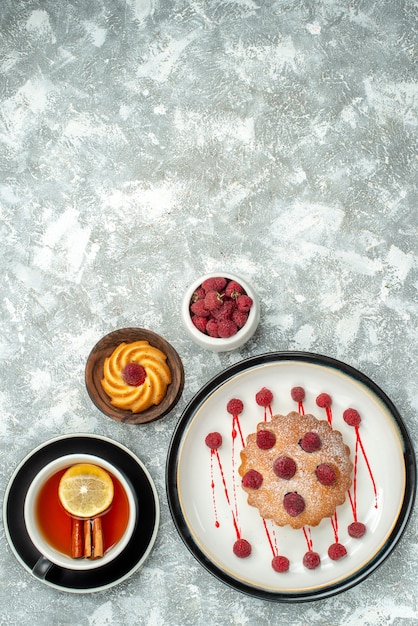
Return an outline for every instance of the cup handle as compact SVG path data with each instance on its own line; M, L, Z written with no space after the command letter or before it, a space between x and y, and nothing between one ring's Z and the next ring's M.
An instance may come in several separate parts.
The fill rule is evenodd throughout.
M52 566L54 564L42 555L35 564L32 569L32 573L36 576L41 579L45 579L46 575Z

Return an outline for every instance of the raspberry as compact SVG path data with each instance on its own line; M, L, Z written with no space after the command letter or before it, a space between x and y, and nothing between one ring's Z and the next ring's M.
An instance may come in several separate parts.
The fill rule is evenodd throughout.
M202 316L194 315L191 318L192 322L198 330L204 333L206 332L207 320L207 318Z
M291 457L281 456L276 459L273 464L273 469L276 475L280 478L287 480L291 479L295 475L296 471L296 463Z
M244 407L243 403L240 399L236 398L232 398L234 399L229 400L227 404L227 411L232 415L238 415L242 412Z
M318 465L315 471L318 480L322 485L327 486L332 485L337 479L336 470L330 465L325 463L321 463L323 464Z
M294 492L292 493L288 493L284 496L283 501L283 505L287 513L292 517L296 517L302 513L305 509L305 502L303 498L300 494Z
M220 433L218 432L214 432L210 433L206 436L205 441L206 445L213 450L215 450L219 448L222 444L222 437Z
M231 280L227 285L225 289L225 295L230 298L237 299L241 294L242 296L245 292L242 286L237 282L233 280Z
M275 556L272 561L272 567L276 572L280 573L284 573L288 571L289 569L290 563L288 558L284 556Z
M206 331L208 335L212 337L217 338L219 337L218 328L218 322L214 319L212 318L208 320L206 327Z
M305 396L305 391L303 387L298 386L291 388L291 396L293 400L297 402L301 402L304 400Z
M235 323L231 320L225 319L221 319L218 324L218 333L220 338L229 338L237 333L238 329Z
M206 293L204 289L202 287L198 287L194 292L192 295L191 301L192 303L198 301L196 300L204 299Z
M316 401L317 406L321 407L322 408L328 408L330 407L332 403L332 399L330 395L326 393L322 393L317 396Z
M249 296L245 295L239 295L236 301L237 303L237 307L240 311L247 312L250 310L253 304L253 301Z
M235 309L232 313L232 321L236 324L238 328L242 328L244 326L248 319L248 314L244 312L237 309Z
M320 557L318 553L311 550L307 552L306 552L303 558L303 565L308 569L312 570L317 568L320 564Z
M212 277L205 280L193 293L190 303L190 314L192 322L201 332L215 338L228 338L233 336L246 324L248 317L248 311L252 302L241 285L235 281L229 281L223 277ZM238 298L244 298L241 302L242 311L238 311L237 304ZM202 318L207 318L205 322Z
M202 282L201 286L206 293L210 291L218 291L216 292L222 291L225 287L227 283L226 279L222 277L211 277Z
M243 539L239 539L234 543L233 548L233 552L237 557L241 558L245 558L249 556L250 556L252 550L251 545L247 540Z
M307 432L299 442L299 444L304 451L308 453L312 453L319 450L321 447L321 440L318 434L314 432Z
M124 367L122 373L122 377L126 384L133 386L139 386L143 384L146 378L146 372L143 366L135 362L131 362Z
M350 537L355 538L361 538L366 532L366 527L363 523L359 522L352 522L348 527L348 533Z
M225 319L231 319L235 306L234 302L231 300L224 300L220 308L211 311L214 318L218 320Z
M343 418L345 422L349 425L354 427L358 427L359 426L361 421L361 417L358 411L352 408L347 408L343 413Z
M255 489L259 489L263 481L263 476L257 471L251 468L244 476L242 479L242 485L247 488Z
M270 449L274 446L276 441L276 437L274 433L268 430L259 430L256 435L256 440L257 446L261 449L265 450Z
M265 387L263 387L260 391L256 393L255 399L257 404L263 407L267 407L271 404L273 397L273 395L271 391Z
M338 560L342 558L347 555L347 552L346 547L339 543L334 543L329 547L328 552L330 559L334 560Z
M205 303L203 299L199 299L191 305L190 309L193 314L200 316L207 317L210 315L210 311L205 307Z
M220 292L214 291L209 291L206 295L204 301L204 305L207 310L212 311L221 307L223 302L221 294L218 293Z

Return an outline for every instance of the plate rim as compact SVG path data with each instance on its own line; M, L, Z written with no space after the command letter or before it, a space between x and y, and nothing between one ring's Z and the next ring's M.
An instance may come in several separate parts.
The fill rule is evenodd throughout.
M142 461L128 448L123 444L107 436L89 433L77 432L53 437L39 444L30 450L20 461L16 466L9 479L4 493L2 511L3 528L8 545L12 553L21 566L39 582L57 590L77 594L85 594L99 592L113 587L123 582L139 570L148 557L155 543L159 529L161 512L158 493L154 482L148 470ZM140 468L149 486L152 495L154 510L151 536L145 550L138 558L133 566L121 576L115 578L106 583L99 586L76 587L61 585L51 581L37 577L19 551L12 537L7 523L8 515L8 506L10 493L19 474L36 454L56 443L78 438L96 440L101 441L119 450L130 457L135 464ZM57 566L53 566L58 570L63 570ZM127 550L128 545L120 556Z
M220 371L208 380L193 396L184 409L177 423L169 445L166 464L166 489L169 509L176 528L183 542L194 557L206 570L223 583L247 595L270 601L287 603L306 602L325 599L352 588L370 576L390 555L400 540L408 525L415 502L417 483L417 474L416 459L412 441L402 417L393 402L381 388L367 375L345 362L326 355L303 351L273 351L245 358ZM182 512L177 489L177 477L181 443L197 410L207 398L207 394L212 393L234 376L250 368L269 363L284 361L299 361L333 368L360 382L373 392L386 407L398 427L403 450L403 459L405 471L405 487L403 501L397 518L387 540L378 552L365 565L348 577L319 589L289 593L273 591L252 586L229 575L212 562L196 544Z

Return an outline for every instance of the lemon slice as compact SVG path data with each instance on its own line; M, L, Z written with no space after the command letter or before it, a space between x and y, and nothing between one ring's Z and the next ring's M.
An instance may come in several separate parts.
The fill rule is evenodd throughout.
M113 481L107 471L97 465L86 463L82 463L71 466L63 475L59 483L58 494L61 503L67 512L76 517L89 518L99 514L107 509L112 502L114 493Z

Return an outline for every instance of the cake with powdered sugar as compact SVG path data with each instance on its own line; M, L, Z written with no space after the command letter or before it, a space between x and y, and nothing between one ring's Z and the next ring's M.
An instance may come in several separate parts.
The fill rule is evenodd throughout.
M241 453L241 464L238 471L242 479L242 486L248 496L247 500L249 505L256 507L263 518L272 520L279 526L289 525L293 528L298 529L304 526L317 526L322 519L332 517L337 506L343 504L352 482L353 465L350 459L350 451L339 431L333 429L327 421L318 419L311 414L301 415L295 411L285 415L274 415L271 420L258 423L256 432L247 437L246 444Z

